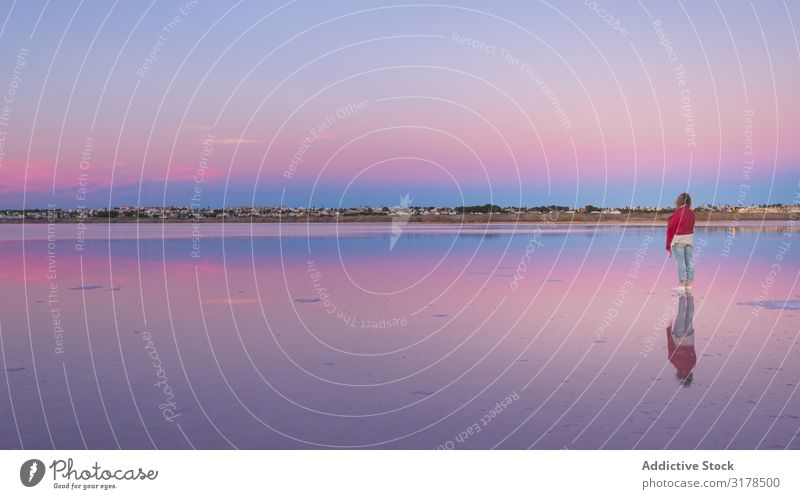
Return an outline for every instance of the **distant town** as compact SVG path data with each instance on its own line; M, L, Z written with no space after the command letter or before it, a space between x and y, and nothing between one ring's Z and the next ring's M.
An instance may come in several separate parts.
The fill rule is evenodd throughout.
M97 222L110 221L117 222L154 221L161 220L189 222L231 220L241 221L252 220L276 221L281 220L311 220L374 221L387 220L397 217L410 217L412 221L447 221L457 218L492 215L500 216L504 219L522 218L527 219L544 214L567 217L595 218L602 217L615 218L636 216L640 217L661 218L672 212L672 208L637 206L604 208L588 205L579 208L555 205L527 207L503 207L491 204L481 205L453 207L389 206L363 206L346 208L267 206L256 207L248 206L217 208L194 208L183 206L132 207L126 206L92 209L60 209L52 207L48 209L0 210L0 222L30 221ZM716 219L760 218L796 220L800 215L800 204L786 205L778 203L747 206L727 205L702 205L694 208L698 214L706 213Z

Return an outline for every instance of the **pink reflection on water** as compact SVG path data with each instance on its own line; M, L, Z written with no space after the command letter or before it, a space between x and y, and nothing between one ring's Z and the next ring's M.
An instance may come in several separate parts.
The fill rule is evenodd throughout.
M309 240L298 227L292 237L209 237L201 241L201 256L193 259L191 237L94 239L84 252L75 251L68 236L58 240L54 264L45 240L33 238L24 244L11 238L1 243L0 313L7 392L0 396L0 439L6 447L154 447L231 447L275 448L317 446L432 448L450 443L459 448L756 448L797 448L798 320L794 309L753 306L765 300L797 301L797 266L785 261L765 294L763 284L773 268L781 233L755 232L739 237L729 257L720 257L725 232L707 231L692 306L667 291L674 278L674 265L654 242L642 256L642 241L660 241L660 229L559 230L541 235L542 244L530 253L532 233L414 229L392 249L386 227L356 228L339 236L322 225ZM177 418L165 421L163 405L171 403ZM482 431L458 438L477 422ZM509 396L500 413L484 417Z

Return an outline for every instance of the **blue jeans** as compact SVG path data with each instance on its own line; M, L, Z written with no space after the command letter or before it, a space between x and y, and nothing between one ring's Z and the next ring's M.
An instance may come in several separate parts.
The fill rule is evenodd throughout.
M693 334L694 302L694 298L690 296L681 295L679 299L679 305L678 310L672 329L673 336L680 338Z
M676 244L671 247L676 259L680 282L693 281L694 279L693 247L691 245L681 244Z

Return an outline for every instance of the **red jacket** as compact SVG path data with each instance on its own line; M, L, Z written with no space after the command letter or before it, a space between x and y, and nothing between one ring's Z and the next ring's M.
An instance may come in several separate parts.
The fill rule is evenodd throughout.
M696 364L696 354L694 344L688 345L677 345L672 334L672 325L667 326L668 350L668 359L675 367L679 375L686 376L692 371Z
M671 253L671 244L674 236L677 235L691 234L694 232L695 220L695 215L690 206L682 205L681 207L677 208L673 214L669 217L667 225L666 250Z

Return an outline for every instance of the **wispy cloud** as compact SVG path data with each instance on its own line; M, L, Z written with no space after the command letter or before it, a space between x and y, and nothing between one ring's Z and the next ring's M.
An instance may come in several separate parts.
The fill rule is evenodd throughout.
M232 138L215 138L210 140L210 142L215 145L234 145L257 144L263 144L268 143L264 140L258 139Z
M198 130L205 131L214 129L214 127L210 125L206 125L194 123L186 123L182 125L182 128L188 130Z

